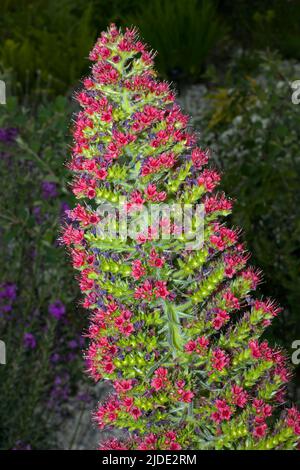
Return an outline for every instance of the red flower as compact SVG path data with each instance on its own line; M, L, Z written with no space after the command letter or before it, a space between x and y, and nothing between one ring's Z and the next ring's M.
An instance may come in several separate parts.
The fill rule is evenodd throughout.
M156 377L151 381L151 386L157 391L161 389L162 387L163 389L164 383L164 382L162 378Z
M178 392L179 396L179 400L180 402L184 402L188 403L192 401L192 400L195 395L192 391L188 390L181 390L183 391Z
M251 351L253 358L257 359L261 357L261 353L258 341L256 340L250 340L248 344Z
M190 354L193 352L197 352L197 354L203 354L204 352L207 348L209 344L209 340L204 336L200 337L195 340L191 340L187 343L186 343L184 347L186 352Z
M213 326L216 330L218 330L226 323L229 318L229 315L225 310L217 309L217 314L213 320L212 322Z
M167 282L165 281L156 281L155 283L155 287L154 292L156 297L161 298L165 298L171 293L167 290L166 286Z
M207 192L211 192L216 186L220 180L220 175L216 172L212 170L207 169L205 170L204 170L202 174L198 177L197 182L199 186L204 186L204 187Z
M215 406L218 410L214 412L211 414L211 419L217 423L219 423L224 420L228 420L232 417L232 412L225 400L221 399L217 399L215 402Z
M136 421L142 414L141 410L137 407L132 407L130 411L130 413Z
M141 261L139 260L135 260L132 264L132 274L135 279L139 279L140 278L146 274L146 270L145 269L142 265Z
M199 148L195 148L192 152L192 161L195 168L200 168L208 162L208 154L209 153L205 152Z
M253 436L259 439L260 439L265 436L268 428L266 422L255 427L253 432Z
M225 367L229 365L229 358L228 354L227 354L219 348L218 348L214 350L212 356L212 367L220 371L224 369Z
M152 249L150 253L149 264L149 265L153 267L162 268L165 262L165 260L163 257L159 257L156 252L155 249Z
M233 395L232 400L233 404L241 408L244 408L247 403L248 399L248 395L246 391L243 390L243 388L237 385L233 385L231 391Z

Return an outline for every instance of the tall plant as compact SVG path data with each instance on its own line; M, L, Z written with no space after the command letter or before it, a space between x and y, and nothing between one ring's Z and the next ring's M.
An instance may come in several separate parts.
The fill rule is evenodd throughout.
M114 388L95 413L95 419L100 429L122 429L121 437L112 437L101 444L100 449L289 449L298 445L300 432L299 413L295 408L283 409L279 406L284 400L285 386L289 376L285 358L281 351L260 340L260 336L280 310L272 300L256 300L251 293L259 283L260 275L256 270L246 265L249 256L238 239L238 230L226 227L223 220L231 211L232 203L224 195L213 192L220 179L218 173L206 167L209 155L195 144L195 136L187 128L188 120L174 102L174 96L168 84L155 79L152 56L132 29L123 34L113 25L99 39L90 55L93 65L91 77L84 79L84 90L76 96L83 109L77 116L74 133L75 141L70 169L74 172L73 192L81 202L68 214L73 222L65 227L62 238L70 250L74 267L78 270L80 287L85 296L84 306L92 311L89 331L90 345L87 355L89 371L95 380L109 380ZM136 228L144 209L174 204L196 206L201 202L204 209L204 239L201 248L191 249L188 232L181 233L175 218L161 218L159 227L152 225L153 219L134 237L124 236L120 206L125 197L127 201L123 205L129 225ZM107 226L115 225L116 237L104 230L101 209L107 204L116 210L117 218L106 218ZM194 212L191 216L193 227L200 221Z

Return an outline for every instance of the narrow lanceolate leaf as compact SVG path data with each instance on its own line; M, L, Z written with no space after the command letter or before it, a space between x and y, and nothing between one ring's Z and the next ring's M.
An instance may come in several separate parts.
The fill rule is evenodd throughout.
M289 374L284 355L259 337L280 310L273 302L254 298L252 294L260 280L258 272L247 265L249 256L238 239L238 230L227 227L225 221L232 208L231 201L215 191L220 179L216 171L208 167L209 152L197 147L195 137L188 127L188 119L181 111L168 84L157 80L153 65L153 56L132 30L120 31L113 25L98 40L90 55L93 64L90 77L84 79L84 88L76 97L82 108L75 119L73 155L69 166L74 175L73 192L80 201L69 214L70 224L64 227L63 240L70 252L84 298L84 307L91 311L89 332L90 344L87 356L89 372L96 381L109 380L114 390L99 406L93 417L101 430L119 430L118 437L100 443L100 449L291 449L297 446L300 432L299 413L296 408L284 409L282 405ZM187 216L188 228L179 217L182 211Z

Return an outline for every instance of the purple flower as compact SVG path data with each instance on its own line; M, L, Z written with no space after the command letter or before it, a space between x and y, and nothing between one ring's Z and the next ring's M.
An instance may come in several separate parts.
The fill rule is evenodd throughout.
M56 301L50 304L48 310L49 313L54 317L59 320L60 319L65 315L66 310L64 305L60 300L56 300Z
M32 450L31 445L24 442L20 440L19 440L15 442L15 445L12 450Z
M17 296L17 288L15 284L11 283L4 283L0 285L0 313L5 313L3 314L10 312L12 309L12 305Z
M43 181L42 184L42 193L44 198L47 199L53 198L57 196L57 188L56 183L48 181Z
M0 128L0 141L5 143L8 144L13 143L16 138L18 134L18 129L16 128Z
M77 395L77 400L87 403L90 403L92 400L92 398L90 394L85 392L79 392Z
M24 346L28 349L34 349L36 346L36 340L33 334L29 333L25 333L23 337L23 342Z
M73 349L77 348L78 344L76 340L74 338L72 341L71 339L68 343L69 348L72 349Z
M62 201L61 204L60 208L63 213L68 210L70 210L70 207L68 203L64 201Z
M70 211L70 207L68 203L64 201L62 201L60 205L60 214L62 218L68 218L68 212Z
M57 375L54 380L53 386L50 392L50 398L47 404L48 408L54 408L58 410L61 408L61 404L68 401L71 390L69 384L70 379L68 374L65 374L62 376Z
M41 224L42 222L42 220L41 207L37 206L35 206L32 211L37 224Z
M73 352L71 352L67 354L65 358L66 358L66 362L71 362L75 360L78 356Z
M60 354L56 353L53 353L50 358L51 363L54 364L58 363L60 360Z
M4 298L12 300L12 301L16 299L16 292L17 288L15 284L11 283L5 283L0 286L0 298Z

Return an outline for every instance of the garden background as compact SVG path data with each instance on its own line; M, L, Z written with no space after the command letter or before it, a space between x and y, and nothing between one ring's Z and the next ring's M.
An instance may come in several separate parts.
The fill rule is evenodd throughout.
M0 23L1 42L0 55L0 79L6 83L7 104L0 106L0 234L1 256L0 293L0 339L6 343L7 364L0 367L0 449L94 448L96 441L88 415L104 390L95 387L84 373L83 353L85 346L84 332L87 326L87 313L80 305L79 289L64 250L58 243L60 227L67 218L66 210L74 204L68 185L69 176L66 163L71 142L70 123L77 106L72 97L89 69L88 54L99 33L112 21L121 26L137 25L142 36L158 52L156 64L159 75L173 82L184 111L190 114L202 148L210 147L215 166L223 172L222 188L236 201L231 224L241 227L254 264L263 270L265 282L259 287L262 294L276 298L284 308L268 334L273 342L284 346L291 358L293 341L300 338L300 193L299 189L300 163L299 147L300 129L300 106L292 102L292 82L300 79L300 2L296 0L221 0L76 0L2 0ZM300 366L294 368L294 378L290 393L292 400L300 402Z

